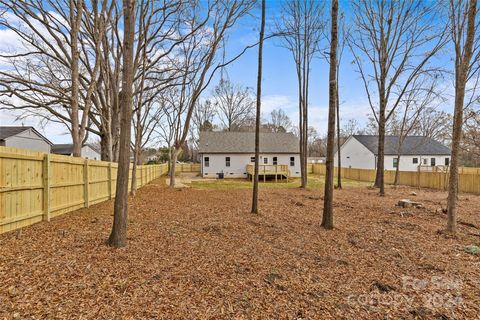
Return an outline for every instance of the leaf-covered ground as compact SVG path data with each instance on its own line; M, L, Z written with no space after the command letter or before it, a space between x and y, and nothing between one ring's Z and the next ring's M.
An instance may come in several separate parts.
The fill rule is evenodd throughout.
M408 188L387 189L387 197L379 198L376 190L360 187L335 192L335 230L325 231L319 227L322 208L321 190L279 189L262 189L260 197L261 215L249 215L251 193L245 189L226 190L170 189L164 187L163 180L140 189L130 204L127 247L117 250L107 247L103 241L108 237L112 221L112 201L64 215L48 223L41 223L17 232L0 235L0 318L39 319L51 318L82 319L318 319L338 318L357 319L436 319L478 319L480 312L480 256L465 252L466 245L479 245L480 196L461 194L459 235L455 240L439 232L445 225L446 219L441 209L446 203L446 193ZM403 198L424 202L424 209L396 208L394 203Z

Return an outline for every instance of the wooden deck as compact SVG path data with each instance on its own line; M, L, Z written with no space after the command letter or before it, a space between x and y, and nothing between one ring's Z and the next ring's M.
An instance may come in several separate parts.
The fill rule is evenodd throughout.
M259 165L259 179L263 178L264 183L268 177L274 177L276 183L279 179L281 180L286 179L288 183L289 175L288 165ZM254 173L254 164L247 164L247 173L249 178L253 181Z

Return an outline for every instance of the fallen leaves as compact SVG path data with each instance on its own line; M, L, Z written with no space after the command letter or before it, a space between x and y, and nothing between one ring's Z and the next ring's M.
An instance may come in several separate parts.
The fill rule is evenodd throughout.
M478 292L479 255L469 254L462 249L471 244L478 244L478 236L470 234L477 219L480 196L469 196L468 206L460 206L459 213L464 224L459 224L459 233L455 239L435 233L446 225L445 215L435 213L435 209L446 202L446 193L415 189L416 199L426 205L412 214L392 210L397 200L412 194L412 189L400 187L387 191L387 196L378 198L377 191L364 188L336 190L334 199L335 229L328 232L320 228L322 205L320 190L280 189L261 189L260 215L250 215L250 190L224 190L168 189L158 181L139 190L129 206L128 244L126 248L115 250L105 245L111 226L112 201L107 202L53 219L51 223L42 223L0 236L0 318L11 318L158 319L210 319L275 318L302 319L353 318L358 319L440 317L474 319L480 312ZM463 305L448 308L427 306L422 299L426 294L445 294L440 289L406 290L401 280L406 276L426 281L434 277L461 278ZM401 300L402 304L375 304L359 299L374 293L382 298L405 294L408 299Z

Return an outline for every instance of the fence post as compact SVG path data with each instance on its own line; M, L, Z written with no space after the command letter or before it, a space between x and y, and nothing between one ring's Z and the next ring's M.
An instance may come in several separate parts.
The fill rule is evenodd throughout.
M108 167L108 185L109 199L112 199L112 164L113 163L109 162Z
M84 205L87 209L89 206L89 161L90 160L86 159L84 161L84 195L85 205Z
M48 153L44 155L43 166L43 200L43 220L49 222L50 220L50 154Z

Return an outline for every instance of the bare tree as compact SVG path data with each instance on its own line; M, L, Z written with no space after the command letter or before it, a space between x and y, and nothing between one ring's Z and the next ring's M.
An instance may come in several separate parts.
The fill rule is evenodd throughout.
M243 51L231 59L216 63L217 53L225 39L228 31L235 25L238 20L249 12L253 4L251 1L243 0L232 0L230 1L215 1L209 4L206 9L209 14L202 22L203 28L196 28L198 21L197 13L194 9L192 18L187 21L199 32L193 32L187 43L185 42L179 57L177 59L178 69L181 70L180 85L181 103L186 110L184 120L179 123L177 133L174 141L170 172L171 170L170 185L172 188L175 184L175 167L176 161L189 134L189 130L194 108L197 104L201 94L205 91L215 74L219 70L236 60L249 48L255 45L245 47ZM193 65L184 62L185 60L196 61Z
M466 118L462 136L463 140L461 145L462 153L462 162L467 165L477 167L480 163L480 111L469 110Z
M279 33L283 35L284 45L292 53L295 64L298 83L299 103L299 121L300 153L301 175L301 188L307 187L307 152L308 148L307 144L309 93L309 89L311 65L311 61L319 49L319 44L322 38L323 20L323 4L321 1L307 0L294 0L285 2L283 10L283 16L277 27Z
M233 83L227 78L222 78L214 89L214 95L211 99L214 101L218 117L224 129L228 131L238 131L246 123L253 118L254 114L255 103L252 97L252 89Z
M289 132L292 128L292 123L290 119L286 113L281 109L274 109L270 114L270 120L268 124L271 128L272 133L273 132Z
M153 96L155 93L152 89L142 94L137 95L134 100L135 109L133 111L134 116L132 119L132 123L134 130L134 140L132 144L133 157L133 161L131 189L131 194L135 197L137 186L137 165L141 165L141 154L145 147L151 140L155 132L155 127L157 126L160 119L162 110L158 108L155 108L155 100Z
M461 1L451 0L450 3L449 20L451 28L451 38L455 53L455 101L451 151L451 159L449 179L447 210L448 221L447 226L447 233L456 234L457 226L457 212L458 178L459 154L460 145L462 137L463 117L465 102L466 87L469 80L478 75L480 52L480 38L478 34L478 28L479 24L477 12L477 0L465 0Z
M217 114L216 105L209 99L200 102L195 106L192 118L191 136L190 140L194 149L194 152L198 152L199 144L199 137L201 132L206 131L211 131L215 128L215 124L213 123L215 115ZM196 157L195 160L199 160Z
M120 142L119 161L117 174L116 193L114 208L114 217L112 229L108 242L109 245L116 248L122 247L126 245L127 220L128 214L128 189L129 175L130 153L131 125L131 120L133 101L134 63L134 55L135 19L135 0L123 0L123 26L124 30L123 41L123 63L122 76L121 111L121 125Z
M404 96L391 120L392 134L398 137L396 149L397 153L396 158L396 169L394 181L394 185L399 184L399 176L401 160L401 156L404 143L406 139L418 126L421 115L426 112L430 112L436 108L440 104L444 102L444 100L437 91L438 83L438 79L435 75L432 79L429 74L425 74L425 76L420 76L413 80L411 88ZM395 116L398 113L400 117Z
M334 167L334 154L335 132L335 113L337 106L336 100L338 96L336 92L338 87L337 80L337 60L338 38L338 0L332 0L331 15L330 61L329 82L329 106L328 125L327 144L326 167L324 194L323 216L321 226L326 229L333 229L333 189Z
M264 39L265 23L266 1L262 0L261 26L259 36L258 63L257 81L256 104L256 112L255 135L255 153L254 174L254 178L252 200L252 206L251 213L258 214L258 188L259 178L259 169L260 141L260 133L261 111L261 101L262 79L263 55L263 45Z
M20 45L11 49L10 53L1 55L5 63L0 71L0 92L3 108L22 112L18 118L34 115L46 121L53 121L65 124L71 134L74 146L74 155L79 157L82 145L86 140L91 129L89 120L92 97L96 82L96 76L99 66L98 58L93 58L88 54L99 44L98 39L90 39L86 36L90 30L101 36L100 29L105 6L98 10L98 0L91 1L89 6L81 0L59 1L55 0L37 1L0 1L7 13L0 18L0 25L14 33ZM83 71L90 67L89 62L94 65L86 76Z
M70 31L71 41L71 80L72 84L71 107L72 108L71 115L72 127L71 125L73 145L73 156L77 157L81 157L82 139L79 130L79 119L78 115L79 109L79 91L80 87L79 80L79 60L78 37L83 11L83 0L70 0L70 23L71 27Z
M430 66L429 62L446 43L446 31L436 29L438 12L442 11L439 4L426 6L420 1L394 1L372 0L360 0L353 2L354 20L354 28L351 32L348 41L358 71L361 77L374 118L378 125L378 145L375 186L380 188L380 195L384 195L384 162L385 126L418 74L430 72L437 69Z

